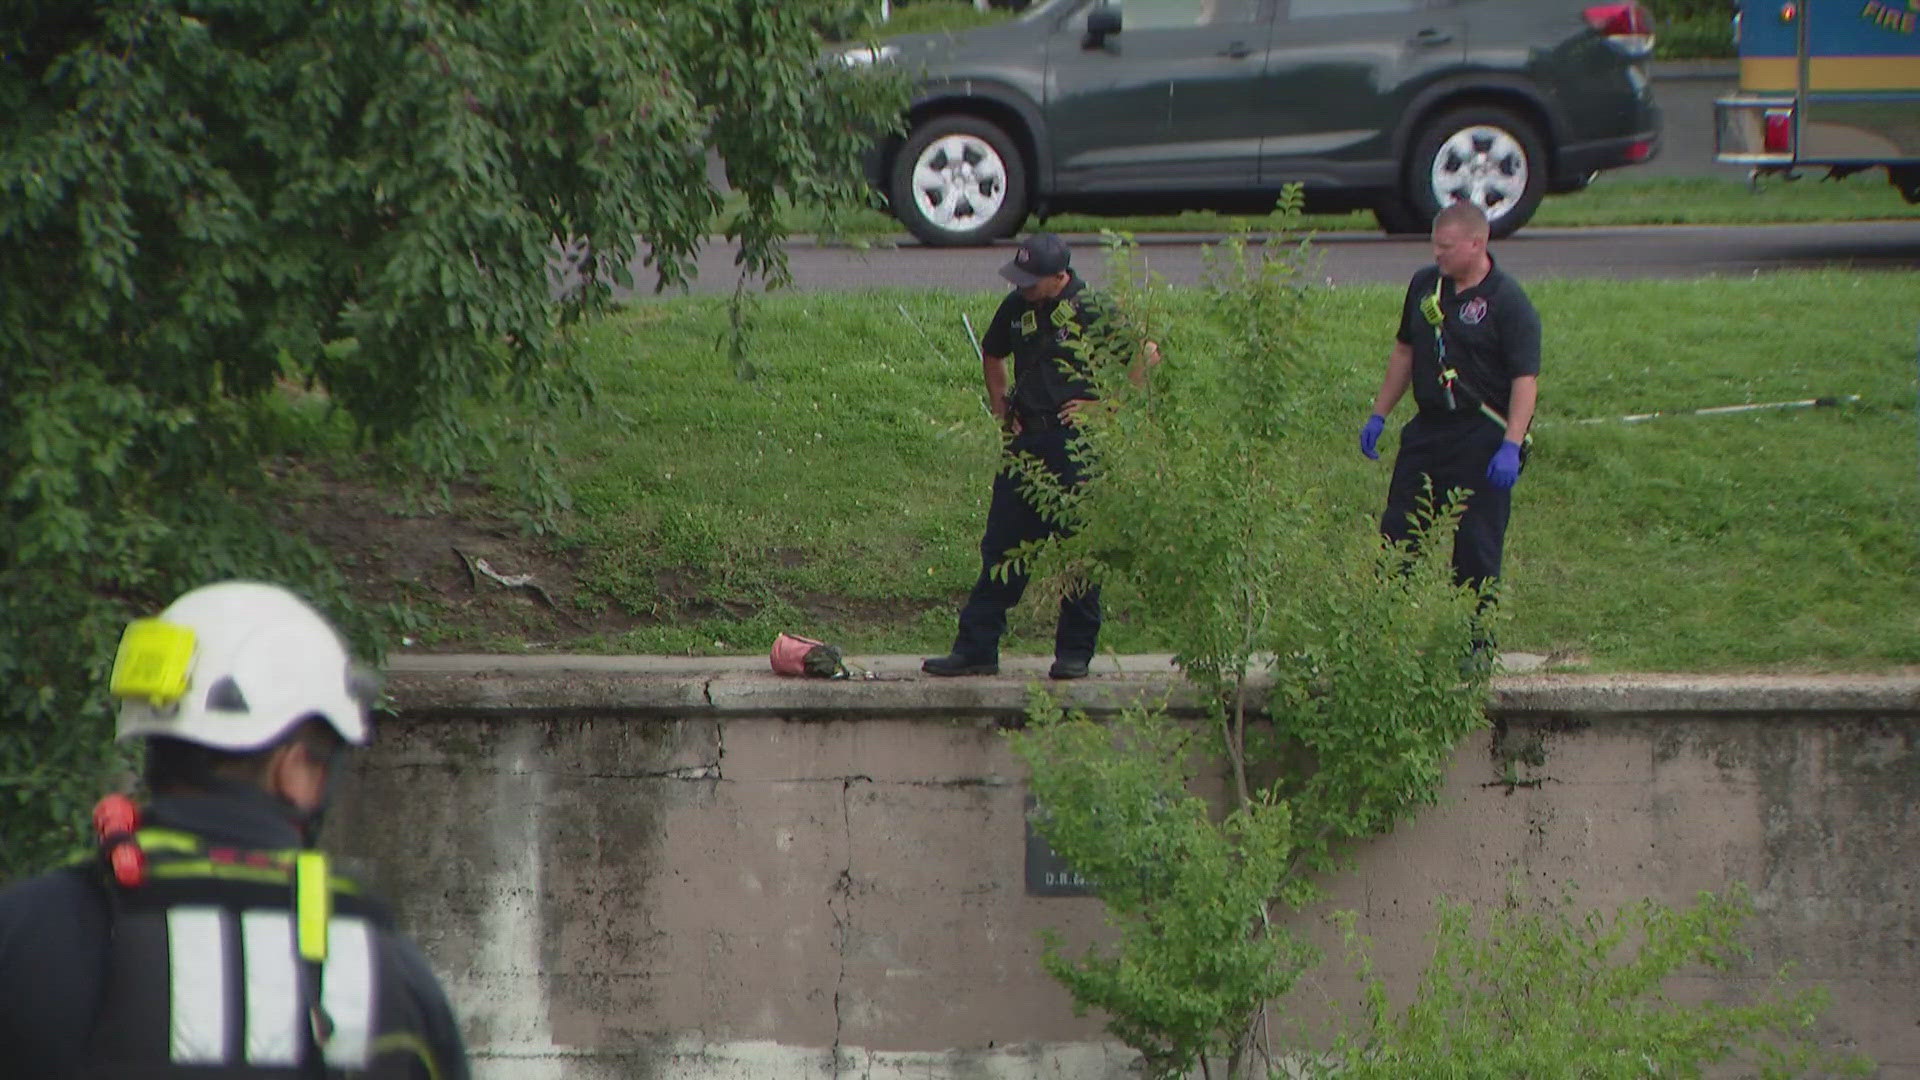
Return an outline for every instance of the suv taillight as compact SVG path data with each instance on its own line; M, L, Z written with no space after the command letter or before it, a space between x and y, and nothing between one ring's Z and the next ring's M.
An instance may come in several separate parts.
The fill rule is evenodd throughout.
M1590 5L1583 10L1583 16L1594 30L1606 36L1610 44L1625 54L1638 58L1651 55L1655 40L1652 17L1644 6L1630 2Z

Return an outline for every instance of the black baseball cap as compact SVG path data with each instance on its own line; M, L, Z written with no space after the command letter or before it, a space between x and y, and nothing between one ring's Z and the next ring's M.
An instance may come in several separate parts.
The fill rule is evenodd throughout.
M1069 269L1071 257L1069 246L1058 235L1048 232L1030 234L1020 245L1013 259L1003 266L999 272L1002 277L1017 287L1029 287L1041 280Z

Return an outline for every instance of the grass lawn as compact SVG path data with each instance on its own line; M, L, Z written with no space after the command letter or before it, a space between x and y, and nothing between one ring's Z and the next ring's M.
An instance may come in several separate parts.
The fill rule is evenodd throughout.
M1564 654L1597 670L1872 669L1920 662L1920 482L1916 483L1915 335L1920 322L1920 275L1823 272L1688 282L1528 282L1548 333L1537 451L1517 491L1509 551L1507 648ZM878 291L861 294L775 295L758 300L748 350L755 377L742 380L727 359L725 303L701 298L641 302L583 332L583 348L600 387L597 407L562 429L558 448L576 505L562 533L575 550L579 603L658 617L658 624L556 644L561 648L632 652L761 652L779 629L831 639L855 652L940 652L949 642L955 608L977 569L976 546L997 449L959 319L966 312L982 327L998 295ZM1353 446L1385 356L1399 294L1395 288L1341 288L1313 353L1351 408L1318 419L1327 485L1359 535L1370 531L1384 494L1389 462L1367 463ZM1194 293L1177 290L1166 299L1178 317L1164 338L1170 364L1205 364L1221 337ZM1621 422L1627 414L1859 394L1854 406ZM1162 650L1152 616L1116 596L1104 646L1120 651ZM1051 644L1048 616L1022 607L1007 651L1041 653Z
M1867 220L1920 220L1920 205L1906 204L1878 169L1839 181L1826 181L1811 175L1796 181L1767 179L1756 192L1739 177L1636 178L1630 170L1603 176L1585 191L1546 198L1532 222L1535 226L1564 227L1683 224L1724 225ZM1244 218L1209 211L1151 216L1100 216L1064 213L1047 219L1045 227L1054 231L1096 233L1104 228L1141 234L1160 232L1219 233L1234 230ZM827 238L868 242L908 238L903 228L888 215L876 210L847 214ZM1371 212L1307 215L1303 225L1321 232L1378 232ZM807 208L789 208L785 221L795 234L821 234L821 217ZM1260 229L1264 219L1252 218L1252 227ZM1040 225L1030 218L1027 228Z

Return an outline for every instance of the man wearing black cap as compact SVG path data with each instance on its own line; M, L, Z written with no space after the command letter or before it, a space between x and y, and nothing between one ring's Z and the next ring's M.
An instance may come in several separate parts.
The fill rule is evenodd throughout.
M1078 342L1099 316L1098 304L1072 269L1070 248L1057 234L1037 233L1029 236L999 273L1016 288L1000 303L980 344L988 406L1010 435L1005 454L1035 456L1068 489L1083 482L1083 466L1073 459L1075 414L1096 395ZM980 574L960 614L954 647L948 655L925 660L923 671L940 676L997 674L999 641L1006 628L1006 613L1023 595L1029 575L1010 569L1001 580L992 572L1017 545L1051 535L1057 530L1027 498L1014 474L1004 466L995 476L981 550ZM1102 619L1097 588L1061 601L1050 678L1073 679L1087 675ZM1157 348L1147 343L1145 363L1157 362ZM1004 362L1014 359L1011 388Z

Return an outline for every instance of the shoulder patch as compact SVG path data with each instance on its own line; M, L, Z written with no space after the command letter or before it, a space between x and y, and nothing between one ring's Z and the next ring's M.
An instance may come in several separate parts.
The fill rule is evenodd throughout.
M1050 320L1057 328L1071 323L1077 313L1077 309L1071 300L1063 300L1053 306L1050 315Z

